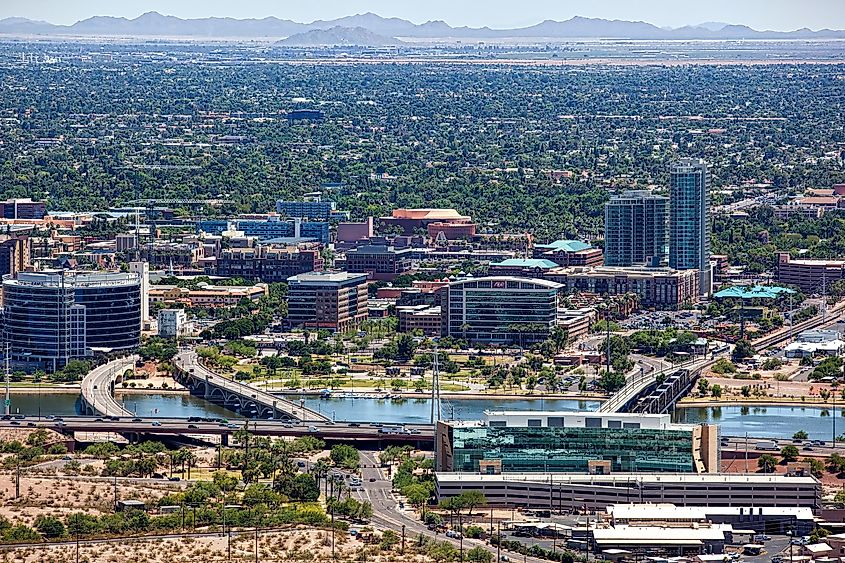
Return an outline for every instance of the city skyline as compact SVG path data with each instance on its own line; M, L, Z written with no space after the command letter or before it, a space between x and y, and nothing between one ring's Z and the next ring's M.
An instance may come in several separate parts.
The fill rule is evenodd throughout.
M204 2L185 0L177 5L163 0L130 0L119 5L101 0L71 0L58 6L48 0L21 1L13 0L0 7L0 18L19 17L66 25L94 16L111 16L131 19L150 11L187 19L210 17L227 17L239 19L273 17L307 23L317 20L328 20L368 12L405 19L418 24L433 20L443 20L453 26L515 28L533 25L545 20L562 21L577 16L647 22L658 26L674 28L711 22L746 25L759 30L789 31L802 28L819 29L845 29L845 14L838 0L810 0L799 5L788 0L752 0L740 3L718 0L709 3L688 5L682 13L668 0L649 0L633 4L619 0L607 0L590 3L570 2L556 3L545 0L531 0L521 4L517 14L511 3L498 0L486 3L482 13L468 2L455 4L437 0L423 6L410 3L397 4L383 0L323 1L299 5L281 5L271 0L250 0L235 4L214 0Z

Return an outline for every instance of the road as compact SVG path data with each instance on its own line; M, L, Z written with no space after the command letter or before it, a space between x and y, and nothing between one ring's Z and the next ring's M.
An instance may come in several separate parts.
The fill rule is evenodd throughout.
M8 427L47 428L66 434L73 432L95 432L123 434L221 436L229 435L238 430L248 428L251 433L263 436L291 436L295 437L309 435L328 440L375 441L390 443L408 443L421 446L433 443L434 435L432 426L427 424L385 425L377 423L334 423L330 422L295 423L257 419L233 422L223 420L205 421L181 418L163 418L117 417L117 419L87 416L69 416L52 418L19 416L0 421L0 428Z
M237 402L242 408L244 404L254 403L258 407L257 411L268 410L277 418L280 413L298 420L308 422L324 422L329 420L327 416L249 385L235 381L215 373L201 364L195 351L188 349L183 349L174 358L173 362L178 371L186 376L202 382L209 387L222 390L224 396L234 396L238 398ZM211 389L207 389L206 393L211 395Z
M496 557L496 548L485 541L464 538L463 541L440 534L428 529L419 519L411 508L399 509L399 497L393 493L391 480L387 479L376 458L375 452L361 450L362 474L362 489L354 493L358 500L369 501L373 508L372 522L382 527L394 530L401 534L404 528L407 542L414 541L419 534L436 540L449 542L460 549L462 542L465 555L468 549L478 546L488 550ZM511 561L523 561L527 563L549 563L544 559L523 556L503 549L501 554L507 554Z
M81 383L81 393L83 401L94 413L106 416L130 416L133 414L116 401L113 395L113 386L116 380L122 377L125 370L133 368L139 356L130 356L125 358L118 359L93 369L84 377Z

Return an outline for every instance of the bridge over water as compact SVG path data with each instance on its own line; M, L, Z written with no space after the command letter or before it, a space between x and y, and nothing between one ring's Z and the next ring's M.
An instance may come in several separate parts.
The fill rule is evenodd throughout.
M212 371L200 363L196 351L189 350L178 353L173 362L175 370L174 378L188 389L192 394L248 417L276 420L285 420L307 422L328 422L328 418L320 413L246 384L225 377Z

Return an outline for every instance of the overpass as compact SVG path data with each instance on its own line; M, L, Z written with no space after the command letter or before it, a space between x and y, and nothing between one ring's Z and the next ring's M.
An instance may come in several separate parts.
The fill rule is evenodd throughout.
M195 351L191 350L182 350L174 358L174 379L183 385L194 395L224 407L236 413L253 418L309 422L329 422L328 417L310 409L243 383L235 381L215 373L201 364Z
M81 383L81 400L84 413L88 414L115 417L130 416L133 414L125 408L114 397L114 390L116 383L122 381L125 371L133 368L138 359L137 355L118 359L97 367L90 371L83 379Z
M404 444L432 448L434 441L434 427L428 424L335 423L329 422L293 423L275 420L252 419L233 421L218 419L133 417L127 416L106 419L89 416L68 416L51 419L32 417L0 421L0 428L14 428L27 427L48 428L67 435L77 432L100 433L115 433L137 438L154 436L160 438L180 436L220 436L223 443L227 443L230 436L239 430L247 430L253 435L277 437L283 436L296 437L309 435L331 442L354 442Z

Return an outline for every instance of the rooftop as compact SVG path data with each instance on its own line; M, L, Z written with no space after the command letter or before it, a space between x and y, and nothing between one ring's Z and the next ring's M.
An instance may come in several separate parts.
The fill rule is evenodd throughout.
M779 297L782 295L796 294L796 291L788 288L777 286L736 286L727 288L715 293L714 297L719 298L737 298L746 299L759 298L770 299Z
M446 208L420 208L418 209L395 209L392 213L392 217L398 219L436 220L469 220L470 217L461 215L456 209Z
M789 484L793 485L804 484L816 484L817 480L812 477L787 476L780 474L728 473L703 474L685 473L616 473L608 475L596 475L572 473L515 473L489 474L446 472L437 472L436 477L437 481L442 483L467 481L492 483L511 482L529 482L548 483L550 480L555 483L576 483L583 482L616 484L643 483L649 484L662 483L679 483L702 484L712 483Z
M585 242L574 240L558 240L547 244L539 244L535 245L535 248L544 249L553 251L576 252L593 248L591 244Z
M489 266L526 268L535 268L550 269L558 267L558 264L550 260L544 259L531 259L514 258L501 261L502 262L491 263Z
M356 279L367 280L367 274L359 274L342 271L343 272L333 272L326 271L322 272L310 272L296 275L288 278L288 282L299 283L338 283Z

